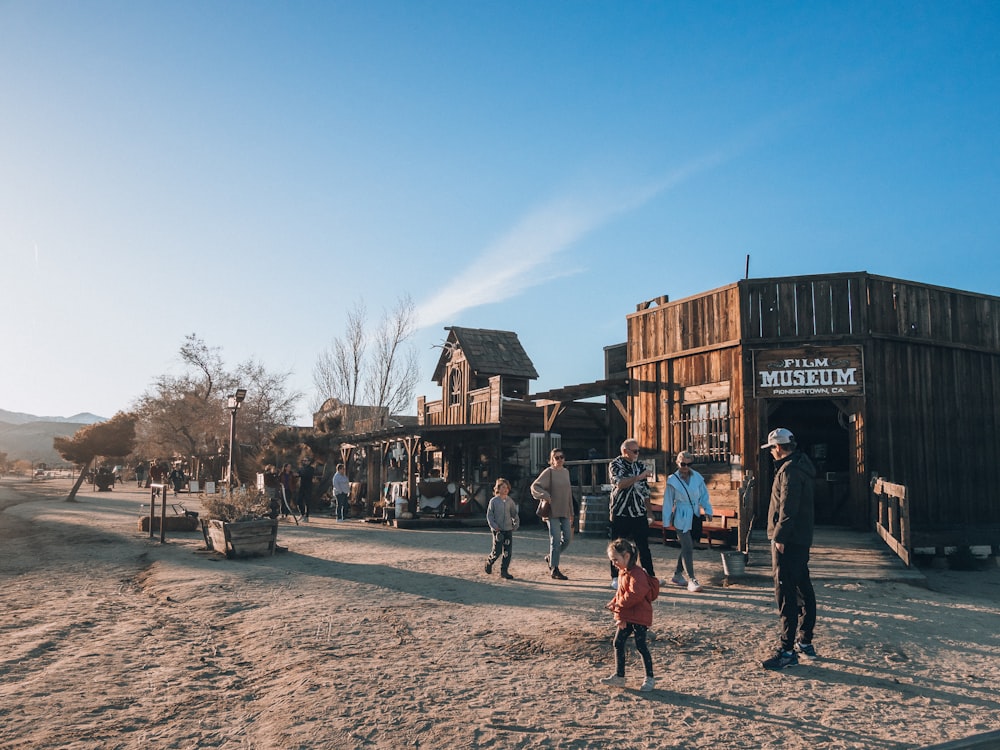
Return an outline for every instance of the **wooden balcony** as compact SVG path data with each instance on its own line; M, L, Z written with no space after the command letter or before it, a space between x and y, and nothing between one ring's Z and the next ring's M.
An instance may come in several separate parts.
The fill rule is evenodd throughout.
M499 424L501 411L500 406L501 399L500 376L492 377L488 386L468 391L463 397L459 397L455 403L446 403L442 400L426 402L425 397L418 397L417 408L418 425L438 426Z

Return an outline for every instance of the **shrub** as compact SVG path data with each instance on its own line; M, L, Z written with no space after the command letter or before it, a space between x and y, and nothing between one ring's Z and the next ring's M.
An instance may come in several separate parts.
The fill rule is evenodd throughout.
M258 490L238 489L230 495L216 494L203 496L201 501L204 512L207 518L231 522L259 519L269 517L270 507L270 502L267 496Z

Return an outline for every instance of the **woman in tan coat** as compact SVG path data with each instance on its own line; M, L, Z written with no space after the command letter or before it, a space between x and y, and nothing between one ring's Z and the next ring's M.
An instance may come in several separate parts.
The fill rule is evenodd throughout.
M551 450L550 464L531 485L531 494L535 500L549 500L551 507L550 515L546 520L550 538L550 549L545 558L551 572L551 578L559 580L568 580L559 567L560 555L569 545L572 539L573 499L571 477L564 465L565 455L561 448Z

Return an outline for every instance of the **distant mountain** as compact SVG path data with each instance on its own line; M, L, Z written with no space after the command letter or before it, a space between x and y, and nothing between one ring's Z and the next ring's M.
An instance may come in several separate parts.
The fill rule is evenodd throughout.
M80 413L69 417L37 416L29 414L9 411L0 408L0 422L15 425L25 424L31 422L46 422L55 423L62 422L78 424L92 424L98 422L108 421L107 419L90 413Z
M51 464L65 463L53 447L53 438L59 436L72 436L78 429L94 423L108 420L90 413L81 413L68 418L60 417L40 417L33 415L8 411L0 409L0 452L7 453L8 461L27 460L36 463L41 461Z

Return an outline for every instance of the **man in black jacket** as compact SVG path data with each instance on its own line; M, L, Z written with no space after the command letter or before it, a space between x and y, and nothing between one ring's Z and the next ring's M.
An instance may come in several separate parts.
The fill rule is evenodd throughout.
M771 490L767 533L771 543L775 593L781 624L781 641L776 654L761 663L765 669L777 670L798 664L796 650L810 658L817 658L812 642L816 618L816 601L808 566L814 528L814 483L817 471L807 455L798 450L795 437L788 429L778 428L769 433L768 440L761 448L769 448L775 464L775 473Z
M303 458L298 473L299 481L298 496L297 501L304 522L309 522L310 504L312 497L313 481L315 474L311 459L307 458Z

